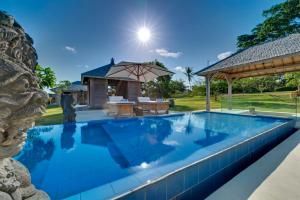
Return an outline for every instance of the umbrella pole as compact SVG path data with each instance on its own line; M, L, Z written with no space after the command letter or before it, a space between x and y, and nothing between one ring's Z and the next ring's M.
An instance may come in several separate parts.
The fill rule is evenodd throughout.
M138 81L137 86L137 95L138 97L141 96L141 89L140 78L141 77L137 76Z
M140 67L138 64L137 75L138 84L137 87L137 95L138 97L141 96L141 91L140 76Z

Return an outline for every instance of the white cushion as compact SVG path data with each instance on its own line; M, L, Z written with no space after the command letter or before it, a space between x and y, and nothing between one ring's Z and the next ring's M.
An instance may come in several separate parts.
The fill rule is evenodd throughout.
M151 102L150 97L138 97L138 101L141 102L150 102L150 100Z

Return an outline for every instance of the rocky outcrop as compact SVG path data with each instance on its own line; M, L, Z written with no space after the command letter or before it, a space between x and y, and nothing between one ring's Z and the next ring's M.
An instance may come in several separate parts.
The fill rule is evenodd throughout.
M31 183L31 178L27 168L17 161L11 158L17 154L22 149L26 139L26 133L29 128L33 126L36 117L40 116L45 109L47 98L47 94L38 88L38 80L34 74L34 68L37 63L37 55L33 46L33 40L25 32L21 26L15 21L13 17L0 10L0 199L7 200L43 200L49 199L47 194L36 189Z

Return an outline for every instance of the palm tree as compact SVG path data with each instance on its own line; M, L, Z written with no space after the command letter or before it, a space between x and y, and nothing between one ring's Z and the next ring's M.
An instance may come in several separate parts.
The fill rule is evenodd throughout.
M193 68L189 67L185 67L185 69L184 73L186 76L188 80L189 84L189 88L191 91L191 82L193 78L194 74L193 72Z

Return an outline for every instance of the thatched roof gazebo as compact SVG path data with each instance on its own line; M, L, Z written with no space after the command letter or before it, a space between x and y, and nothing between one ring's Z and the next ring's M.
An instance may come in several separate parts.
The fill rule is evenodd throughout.
M285 37L272 41L267 42L238 51L232 55L195 73L200 76L204 76L206 80L206 110L210 112L210 82L213 78L227 80L228 86L228 96L231 100L232 92L232 82L235 80L248 77L262 76L266 75L279 74L283 73L290 72L300 71L300 34L292 34Z

